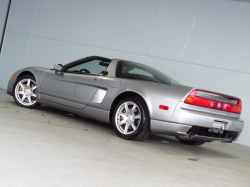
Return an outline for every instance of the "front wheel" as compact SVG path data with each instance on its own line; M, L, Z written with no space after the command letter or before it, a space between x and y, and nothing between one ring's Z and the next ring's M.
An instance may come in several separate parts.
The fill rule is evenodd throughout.
M115 109L113 113L112 120L113 127L115 131L118 136L125 139L142 140L146 139L150 134L150 120L146 104L145 103L141 98L137 97L128 97L119 102Z
M33 108L39 105L36 100L37 94L37 84L35 79L33 78L35 77L30 76L26 75L28 76L23 76L19 78L18 79L15 84L14 86L13 93L13 97L15 101L19 106L27 108Z

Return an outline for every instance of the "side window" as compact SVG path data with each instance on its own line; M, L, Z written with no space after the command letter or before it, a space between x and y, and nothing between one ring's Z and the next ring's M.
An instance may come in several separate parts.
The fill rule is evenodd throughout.
M76 65L71 66L66 69L66 72L77 73L82 73L95 74L99 74L109 66L110 62L106 62L101 60L94 59L96 60L86 61L88 62L79 63Z
M137 66L130 63L125 63L127 62L123 63L122 62L121 68L121 72L120 76L126 78L130 78L144 80L156 82L160 82L159 81L155 79L154 75L150 72L143 69Z
M135 76L140 76L140 75L144 76L148 76L153 77L153 75L152 74L141 69L137 67L130 64L128 64L124 63L122 67L122 74L126 75Z
M117 77L131 79L135 79L160 83L168 84L168 85L172 84L171 79L170 77L163 73L151 67L143 65L144 64L133 63L125 61L119 61L118 64L116 74Z

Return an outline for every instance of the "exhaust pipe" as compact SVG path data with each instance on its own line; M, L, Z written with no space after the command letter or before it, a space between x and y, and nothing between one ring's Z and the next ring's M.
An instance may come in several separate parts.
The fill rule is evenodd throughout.
M231 136L230 140L231 144L235 139L235 137L233 136Z
M188 135L189 139L193 139L194 138L194 134L193 131L190 131Z

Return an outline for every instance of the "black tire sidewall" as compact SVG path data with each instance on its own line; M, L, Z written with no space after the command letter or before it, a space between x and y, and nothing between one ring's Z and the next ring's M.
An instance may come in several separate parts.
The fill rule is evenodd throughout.
M37 101L35 104L29 106L23 105L17 100L15 92L16 88L16 86L19 82L20 81L24 79L28 79L26 78L34 80L36 83L37 86L37 83L34 77L27 75L24 76L22 76L16 80L15 84L14 84L12 92L14 94L12 94L15 101L19 106L26 108L33 108L37 106L38 105Z
M143 106L143 105L140 100L135 97L129 97L120 101L116 106L113 112L112 119L112 124L115 131L118 136L125 139L134 139L139 135L143 128L146 123L147 120L146 119L148 118L146 110ZM120 106L123 103L128 101L130 101L136 103L136 104L139 108L141 113L141 120L139 126L136 130L136 131L131 134L127 135L122 134L117 128L116 126L115 119L116 114L117 110Z

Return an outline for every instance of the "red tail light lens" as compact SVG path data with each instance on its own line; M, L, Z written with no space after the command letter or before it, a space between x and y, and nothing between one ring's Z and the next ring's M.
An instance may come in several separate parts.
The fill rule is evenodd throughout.
M189 104L204 107L219 110L236 113L241 113L242 105L241 101L240 99L229 96L223 94L212 92L207 91L203 90L193 90L186 98L184 102L187 104ZM216 97L219 98L223 98L221 99L212 99ZM224 100L228 100L229 101L224 101Z

